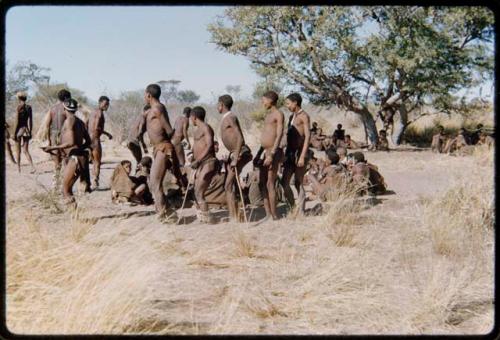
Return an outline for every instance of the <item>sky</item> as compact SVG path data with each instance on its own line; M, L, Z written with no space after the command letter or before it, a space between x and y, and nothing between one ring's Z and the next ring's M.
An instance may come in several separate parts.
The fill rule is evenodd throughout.
M175 79L181 81L178 89L193 90L201 96L201 101L213 101L214 97L224 93L226 85L241 85L243 97L251 95L254 85L259 79L244 57L231 55L217 50L215 44L211 44L207 26L218 15L223 13L224 7L209 6L183 7L130 7L108 6L89 7L75 6L17 6L8 11L6 21L6 58L10 64L24 60L29 60L41 66L50 68L51 82L67 82L69 86L83 90L88 97L96 101L100 95L117 96L123 91L144 89L148 84L163 80Z
M99 96L106 95L112 98L124 91L144 89L148 84L171 79L181 80L179 90L192 90L201 95L200 101L207 103L214 102L218 96L224 93L226 85L241 85L241 97L249 97L259 78L250 67L250 62L242 56L231 55L217 50L215 44L210 43L210 35L206 27L227 7L209 6L164 6L160 7L144 6L16 6L8 11L6 19L6 58L11 65L19 61L30 61L50 69L51 82L66 82L69 86L83 90L91 100L96 101ZM482 95L490 99L493 92L492 82L488 82L483 86ZM470 96L479 95L479 87L468 92Z

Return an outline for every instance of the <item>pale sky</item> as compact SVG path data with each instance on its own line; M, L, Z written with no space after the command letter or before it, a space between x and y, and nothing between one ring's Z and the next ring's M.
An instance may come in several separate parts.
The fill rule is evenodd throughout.
M225 91L226 85L241 85L243 97L250 96L255 84L259 79L250 67L250 63L242 56L235 56L216 50L215 44L211 44L207 26L218 14L222 14L226 7L208 6L128 6L16 6L8 11L6 19L6 58L10 64L20 61L29 60L41 66L50 67L51 82L66 82L69 86L83 90L90 99L95 101L100 95L117 96L123 91L144 89L148 84L163 80L175 79L181 81L179 89L184 90L190 89L201 95L201 102L211 102ZM493 92L492 82L486 82L483 86L482 95L490 99ZM477 95L480 88L475 88L468 94Z
M217 96L225 92L226 85L241 85L243 96L250 95L254 85L259 79L250 67L250 63L243 56L235 56L216 50L215 44L211 44L207 26L217 15L223 13L224 7L208 6L157 7L93 6L20 6L9 9L6 19L6 59L12 64L21 60L28 60L51 69L51 80L57 82L67 82L70 86L83 90L89 98L95 100L102 94L116 96L122 91L142 89L150 83L171 79L182 80L179 89L191 89L202 96L201 101L212 101L212 93Z

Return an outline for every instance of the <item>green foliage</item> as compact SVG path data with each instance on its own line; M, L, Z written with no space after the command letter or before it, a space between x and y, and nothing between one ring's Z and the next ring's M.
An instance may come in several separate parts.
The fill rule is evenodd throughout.
M493 74L493 36L494 15L485 7L417 7L413 6L337 7L333 6L277 7L231 7L208 27L212 40L220 49L229 53L247 57L258 74L282 80L299 87L313 104L333 104L362 115L368 129L374 128L365 112L371 112L368 103L376 104L378 111L390 108L401 115L404 124L406 114L423 105L431 105L443 110L453 110L460 90L475 86L485 79L491 79Z
M191 90L183 90L178 92L176 97L180 103L187 104L191 104L199 100L200 96L195 92Z
M250 117L254 122L261 123L264 121L267 111L263 108L253 111L252 111L249 113Z

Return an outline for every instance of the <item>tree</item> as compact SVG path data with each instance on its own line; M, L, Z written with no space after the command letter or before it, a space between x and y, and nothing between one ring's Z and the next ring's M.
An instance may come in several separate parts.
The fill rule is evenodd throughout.
M18 61L13 67L9 68L7 63L6 68L8 69L6 77L6 101L11 100L18 91L27 91L39 85L49 83L50 77L47 73L50 69L38 65L29 61Z
M241 91L241 86L239 85L227 85L225 88L226 92L227 92L232 95L236 98L238 98Z
M246 56L258 74L265 76L276 76L298 86L311 102L316 104L335 105L358 114L365 126L370 142L375 144L377 137L374 113L392 113L400 119L392 138L398 144L408 123L408 116L424 105L432 105L444 111L454 110L460 89L475 86L484 79L492 77L493 63L492 45L494 16L486 7L399 7L395 6L357 7L310 6L306 7L241 7L228 9L208 27L213 42L222 50L232 54ZM369 110L369 103L375 106L375 110Z
M199 100L200 96L193 91L191 90L182 90L177 93L177 98L179 101L180 102L186 104L191 104Z
M161 87L161 91L162 91L161 97L165 103L169 100L173 100L177 99L178 91L178 87L181 82L181 81L173 79L169 80L165 80L159 81L156 83Z

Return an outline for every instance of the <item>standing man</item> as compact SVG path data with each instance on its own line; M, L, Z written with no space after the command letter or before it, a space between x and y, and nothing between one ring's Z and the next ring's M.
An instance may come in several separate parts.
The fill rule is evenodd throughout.
M90 138L83 122L75 115L78 103L73 99L69 99L63 103L64 112L66 117L63 124L60 135L60 142L56 145L51 145L41 148L46 152L52 153L53 151L60 152L64 158L63 187L63 196L66 200L66 204L76 207L76 203L73 195L72 188L77 179L80 178L81 183L85 182L85 173L88 166L88 152L85 150L90 147Z
M193 161L190 167L195 170L194 185L195 196L198 207L200 211L200 222L212 223L208 208L208 204L205 199L205 193L211 182L212 178L217 172L216 164L217 160L215 156L214 143L214 130L204 121L206 113L203 107L198 106L191 109L191 120L196 129L194 133L193 156Z
M99 187L99 183L100 169L102 157L102 148L100 138L102 134L106 135L110 139L112 139L112 135L104 130L105 121L104 112L108 110L110 103L110 99L106 96L100 96L98 103L98 107L95 111L91 113L88 123L89 129L89 134L91 139L92 157L91 157L93 164L93 189L97 189Z
M150 104L150 109L145 112L146 118L146 127L150 142L153 146L153 156L154 160L152 165L150 177L150 186L154 199L155 205L155 209L159 215L160 220L167 222L177 220L174 210L168 206L163 189L163 180L167 170L171 170L176 177L181 177L175 152L171 139L173 135L173 130L171 126L166 108L159 100L161 93L161 89L159 85L155 84L149 84L146 89L144 96L146 104ZM187 186L184 182L182 186Z
M190 107L185 107L183 110L183 114L177 118L174 124L174 134L172 138L172 142L174 146L177 157L179 161L179 167L185 167L185 156L184 149L182 143L184 139L187 141L188 149L191 149L191 145L189 141L188 134L189 120L191 109Z
M33 164L32 158L29 152L29 142L32 137L32 128L33 124L32 113L32 109L30 105L26 104L27 96L26 92L18 92L16 96L19 102L16 111L16 123L14 136L16 143L16 160L18 168L18 172L21 173L21 147L26 157L30 163L32 168L31 173L35 173L35 168Z
M341 141L344 142L345 136L345 131L346 130L342 129L342 124L338 124L336 129L333 134L333 138L335 141L335 146L337 141Z
M310 138L310 119L308 114L301 108L302 99L299 93L292 93L286 98L285 103L286 107L292 112L289 122L287 132L287 144L284 163L282 181L285 197L292 209L295 205L294 196L290 186L290 181L293 174L295 178L295 187L298 193L299 209L298 213L303 214L305 211L305 192L303 184L304 177L308 161L307 157Z
M272 219L277 220L276 203L276 190L275 183L279 166L283 161L284 155L283 150L280 146L283 133L284 119L284 114L277 108L278 94L273 91L267 91L262 98L262 103L265 109L268 110L265 119L261 137L261 146L254 159L254 165L261 167L260 172L260 179L259 183L264 201L264 205L266 212L266 220ZM262 153L264 153L264 160L263 163L260 159Z
M66 116L63 103L67 100L71 98L71 94L67 89L62 89L57 94L59 102L50 108L49 113L49 118L47 122L48 127L47 131L48 135L49 146L54 146L59 144L60 140L61 130L65 120ZM58 188L60 184L60 177L62 157L61 153L59 149L55 149L54 152L51 152L51 156L54 163L55 170L53 178L53 184L54 190Z
M227 94L218 98L218 112L223 115L221 123L221 130L220 130L222 142L229 152L228 161L228 165L226 169L227 173L225 183L226 198L230 217L232 221L238 221L238 209L235 192L237 183L235 183L244 166L252 160L251 150L245 143L242 131L237 116L230 111L233 104L233 100L231 96Z
M144 134L146 131L146 122L145 118L146 113L150 108L149 104L143 107L143 112L136 116L133 122L129 131L127 147L128 147L137 163L136 166L138 166L142 159L142 155L141 144L145 154L148 154L148 150L143 138Z

